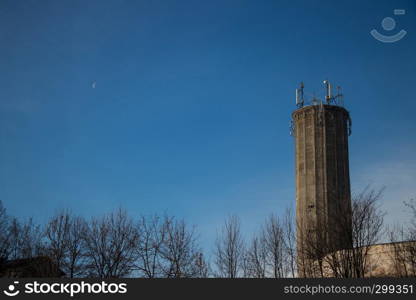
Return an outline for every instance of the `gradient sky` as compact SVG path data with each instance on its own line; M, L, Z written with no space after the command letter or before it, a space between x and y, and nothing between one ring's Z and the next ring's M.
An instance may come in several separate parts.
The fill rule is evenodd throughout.
M196 225L203 245L209 248L226 216L236 213L241 219L244 232L256 230L270 212L279 214L288 206L294 206L294 144L289 132L289 124L294 106L294 89L304 80L306 93L320 95L323 91L322 80L327 79L343 88L346 108L351 112L353 124L350 140L350 170L353 193L370 183L376 188L385 185L384 205L390 221L402 221L407 217L402 202L416 196L416 58L416 1L267 1L93 1L2 1L0 6L0 197L10 214L43 222L58 209L67 208L84 216L101 215L121 205L132 214L170 213ZM377 41L369 33L373 28L384 34L393 34L404 28L408 34L399 42L388 44ZM381 19L391 16L398 24L390 33L382 29ZM406 9L406 15L393 16L394 8Z

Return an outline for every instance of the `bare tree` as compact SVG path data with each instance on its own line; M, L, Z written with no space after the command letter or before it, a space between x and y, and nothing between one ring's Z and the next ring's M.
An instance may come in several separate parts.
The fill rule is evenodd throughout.
M296 249L296 237L295 226L294 222L295 218L293 212L291 208L287 208L284 215L283 220L283 230L285 250L286 253L285 270L286 277L297 277Z
M31 258L37 256L42 255L44 247L42 241L42 231L39 225L35 224L31 218L24 222L20 222L17 218L13 218L10 223L9 228L9 252L8 259L12 260L14 259Z
M10 230L9 232L10 224L10 218L7 214L6 210L3 205L2 201L0 199L0 266L6 261L9 255L10 249Z
M162 269L163 269L164 277L172 278L195 277L197 272L196 268L200 252L196 245L196 241L194 229L188 229L185 222L182 220L178 221L173 218L165 218L164 226L166 229L166 237L162 246L161 252L163 260Z
M124 210L119 210L103 217L98 219L93 218L86 228L84 236L86 255L90 272L89 276L94 276L102 278L117 278L129 275L133 269L136 253L135 249L138 239L138 234L133 222Z
M139 275L149 278L165 277L169 278L198 277L204 277L208 276L209 266L197 244L194 228L189 228L183 220L177 220L173 217L168 216L160 217L155 215L150 217L141 217L137 226L139 234L138 244L136 247L136 261L135 268L139 271Z
M393 264L395 275L399 277L416 277L416 238L413 234L409 232L408 228L401 226L393 229L389 232L392 249L392 253L391 257L393 261Z
M287 209L281 219L272 213L266 220L259 233L253 237L250 244L245 252L244 259L244 276L256 278L271 278L294 277L297 275L296 262L296 239L294 227L294 217L291 210Z
M266 221L264 226L263 233L267 255L268 264L271 271L271 277L280 278L285 276L285 272L284 267L286 250L285 245L285 235L284 230L279 220L276 215L271 214Z
M198 278L207 278L210 276L211 272L210 266L208 261L205 258L203 253L202 252L198 252L200 253L197 253L196 259L194 263L194 268L193 277Z
M406 226L397 226L391 230L389 233L393 248L393 253L392 257L394 264L396 275L402 277L416 277L416 205L415 200L411 199L409 202L405 202L405 205L408 209L411 215L410 223Z
M244 265L245 276L257 278L279 278L291 276L296 276L296 260L295 233L293 227L293 216L290 210L286 210L282 222L276 215L271 214L266 220L258 235L254 236L245 254Z
M64 271L68 277L72 278L86 275L86 262L85 243L84 239L87 226L85 220L81 217L77 216L70 219L66 240L66 255L63 266L64 266Z
M368 253L370 249L370 246L379 242L384 232L384 228L383 226L385 213L380 208L379 201L383 195L384 188L377 191L373 189L366 188L359 194L353 197L352 206L352 268L351 277L365 277L366 271L368 268Z
M162 277L162 270L161 253L163 245L167 236L166 227L162 219L159 216L155 215L150 217L146 217L142 216L139 220L137 227L139 234L138 244L137 244L135 249L137 258L135 266L141 276L148 278L153 278Z
M71 278L85 275L85 247L84 239L86 227L86 223L83 218L72 215L68 210L62 210L54 215L46 226L45 230L46 250L47 255L49 256L56 265L56 267L63 271L66 275Z
M70 214L66 211L62 211L57 213L51 219L46 226L45 231L45 235L47 243L47 252L49 256L54 262L56 264L57 268L61 269L67 254L67 241L70 224Z
M235 278L239 277L242 271L244 255L244 244L240 230L240 220L235 216L231 216L226 221L222 230L221 235L217 237L215 251L214 255L215 259L215 264L217 271L217 277Z
M303 268L308 270L307 277L324 277L328 276L335 277L365 277L369 266L369 253L371 246L379 241L384 232L383 224L384 216L384 212L380 209L379 202L384 189L376 191L367 187L361 192L353 197L351 211L351 215L340 215L337 226L331 228L330 224L320 224L319 228L313 229L308 236L303 237L307 244L304 248L306 258ZM329 232L333 233L336 230L337 241L333 241L326 238ZM345 247L340 249L337 245L345 245Z
M268 260L267 243L263 236L257 237L256 235L252 240L250 245L247 250L245 254L244 261L244 277L257 278L266 278L267 274Z

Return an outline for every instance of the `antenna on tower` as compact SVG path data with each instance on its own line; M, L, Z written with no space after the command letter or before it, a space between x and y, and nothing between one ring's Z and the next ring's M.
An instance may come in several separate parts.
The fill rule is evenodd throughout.
M330 105L331 100L333 100L333 98L331 94L331 85L329 81L328 80L324 80L323 82L326 87L326 94L325 99L328 105L329 103Z
M296 106L299 108L303 107L304 103L304 91L303 93L304 85L302 81L300 84L300 88L296 89Z
M341 87L339 86L337 86L337 95L333 98L337 99L338 105L339 105L343 106L344 104L343 95L341 91Z
M296 95L296 105L298 109L302 108L305 105L321 105L321 109L323 105L334 105L343 106L344 104L343 95L341 91L341 87L339 86L336 87L336 94L333 94L333 87L329 80L322 80L325 87L325 95L323 100L320 92L318 99L313 92L313 96L308 94L305 97L304 92L304 85L301 81L299 88L295 89Z

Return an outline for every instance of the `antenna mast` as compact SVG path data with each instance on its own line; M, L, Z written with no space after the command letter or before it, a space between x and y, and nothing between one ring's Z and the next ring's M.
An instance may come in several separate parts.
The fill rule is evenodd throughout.
M303 88L304 90L304 85L302 81L300 84L300 88L296 89L296 106L299 108L303 107L304 103L304 93Z
M326 94L325 99L327 104L330 104L331 100L333 100L333 98L331 94L331 85L329 81L328 80L324 80L323 83L325 84L326 88Z
M305 100L304 91L304 83L302 82L300 83L300 87L295 90L296 98L296 105L298 109L302 108L305 105L317 105L319 104L344 106L343 94L342 94L340 85L336 87L336 95L333 95L333 88L329 80L324 80L323 83L325 87L325 100L323 100L319 97L317 99L314 93L311 99L308 95Z

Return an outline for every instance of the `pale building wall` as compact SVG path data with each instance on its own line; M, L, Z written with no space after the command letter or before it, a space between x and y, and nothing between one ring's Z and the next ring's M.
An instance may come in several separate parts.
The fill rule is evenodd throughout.
M399 242L395 243L378 244L369 246L366 256L366 265L364 277L395 277L416 276L416 259L415 255L416 249L416 242ZM323 261L324 277L334 277L331 266L333 259L331 255L324 257ZM335 252L338 254L343 250Z
M339 240L340 233L352 232L345 226L350 226L350 219L351 203L348 153L349 117L348 111L342 107L334 105L319 104L302 107L293 112L296 166L296 216L298 244L298 255L305 256L305 239L314 240L315 248L324 244L328 246L325 252L345 248L350 244L348 239ZM300 266L300 274L307 274ZM299 257L299 261L304 261L306 257Z

